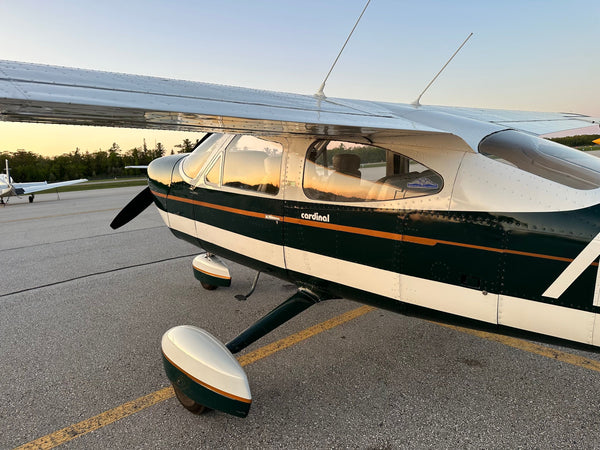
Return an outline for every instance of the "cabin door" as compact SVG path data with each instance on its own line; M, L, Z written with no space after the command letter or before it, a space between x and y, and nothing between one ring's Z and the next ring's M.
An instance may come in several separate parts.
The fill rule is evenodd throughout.
M197 236L207 250L262 271L283 273L285 269L283 254L283 193L279 188L283 149L279 143L250 136L239 135L232 139L225 150L207 168L204 182L208 188L199 190L195 207Z
M373 182L386 174L386 150L327 141L315 141L302 155L302 179L294 181L294 196L286 196L285 207L285 261L289 274L295 281L340 297L357 298L366 301L369 296L399 299L400 292L402 220L393 206L397 190ZM367 167L360 162L372 154L383 161L373 167Z

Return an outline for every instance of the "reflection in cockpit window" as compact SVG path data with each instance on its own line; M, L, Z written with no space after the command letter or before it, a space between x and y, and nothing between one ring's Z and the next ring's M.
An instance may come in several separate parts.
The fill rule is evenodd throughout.
M220 155L217 160L212 164L207 173L205 179L207 183L215 185L219 185L220 181L221 170L222 158Z
M195 179L198 175L203 166L207 161L213 150L214 150L223 145L232 135L227 135L215 133L209 137L197 147L190 154L184 158L182 165L183 172L191 179Z
M250 136L241 135L236 137L227 148L225 158L222 185L241 189L275 195L279 192L281 168L283 149L280 144Z
M308 198L327 201L352 202L393 200L435 194L443 188L443 181L440 175L421 164L409 158L382 148L334 141L317 141L308 149L305 167L303 185L304 191Z

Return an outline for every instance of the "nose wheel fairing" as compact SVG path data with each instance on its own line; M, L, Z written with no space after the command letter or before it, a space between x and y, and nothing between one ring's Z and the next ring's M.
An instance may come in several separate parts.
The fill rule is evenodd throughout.
M208 253L204 253L195 257L192 264L193 266L194 277L205 285L227 287L231 285L231 276L229 270L221 260L216 256Z

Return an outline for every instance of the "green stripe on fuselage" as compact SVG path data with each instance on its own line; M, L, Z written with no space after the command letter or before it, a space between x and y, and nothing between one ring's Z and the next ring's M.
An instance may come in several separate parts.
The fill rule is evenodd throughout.
M463 287L589 311L600 311L592 305L598 267L594 264L586 269L558 300L547 298L541 295L567 266L600 231L600 207L596 206L574 211L543 213L514 213L399 211L357 207L353 206L284 201L280 199L202 189L191 190L184 183L171 189L171 195L193 198L210 206L194 206L171 197L169 201L177 204L178 214L226 230L273 244L286 246L368 266ZM301 223L275 221L245 215L242 211L291 218ZM238 212L223 210L218 207L235 208ZM385 232L384 236L376 236L377 232Z

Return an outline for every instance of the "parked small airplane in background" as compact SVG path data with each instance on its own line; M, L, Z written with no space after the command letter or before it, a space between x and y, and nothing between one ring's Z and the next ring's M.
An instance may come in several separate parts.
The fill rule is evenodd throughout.
M47 183L46 181L40 182L14 183L10 175L8 160L5 160L5 174L0 174L0 204L4 204L8 202L8 197L5 203L4 197L29 195L29 201L31 204L34 200L34 193L76 184L88 181L87 179L70 180L68 181L52 183Z
M166 156L153 161L148 168L149 185L118 214L111 226L118 229L153 203L174 235L208 251L193 259L193 274L208 288L230 285L231 275L220 256L296 284L299 291L226 345L196 326L178 326L164 333L162 344L164 367L183 406L197 413L208 407L243 417L247 415L252 400L246 375L233 355L318 301L342 297L394 311L402 303L599 346L600 342L600 159L534 135L587 126L598 120L578 114L523 112L376 102L326 97L321 90L317 95L296 95L200 83L4 61L0 61L0 119L10 121L118 126L208 132L192 153Z

